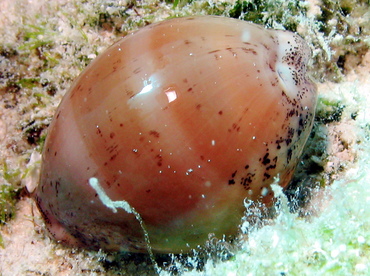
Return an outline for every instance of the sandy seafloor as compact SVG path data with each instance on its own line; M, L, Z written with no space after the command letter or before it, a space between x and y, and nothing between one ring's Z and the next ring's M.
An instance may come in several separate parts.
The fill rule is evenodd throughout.
M317 84L320 97L332 102L339 102L343 108L340 118L323 124L325 130L320 133L326 141L325 160L315 160L323 163L325 187L314 191L312 200L306 208L309 216L301 217L288 211L285 197L280 195L281 207L279 215L265 226L252 232L240 248L229 261L207 262L203 271L197 271L178 266L186 275L370 275L370 160L370 51L363 50L360 57L349 57L340 81L324 78ZM89 61L118 38L111 34L110 25L103 30L84 28L82 21L97 9L106 9L102 1L91 1L92 5L78 1L12 1L0 0L1 91L0 126L0 186L27 186L29 190L37 184L40 146L30 138L38 139L37 135L29 137L30 124L39 126L40 133L44 133L56 107L73 80ZM32 199L21 193L15 205L15 215L0 226L2 240L0 250L0 275L153 275L150 262L126 261L119 265L112 261L117 257L100 252L91 252L63 247L50 240L46 235L43 222ZM156 7L152 12L156 15L155 22L174 13L165 3L144 1ZM138 21L145 8L139 2L132 2L138 8L130 10ZM46 45L54 39L53 52L48 52ZM17 74L27 78L28 82L20 85ZM13 78L18 83L12 86L3 84ZM41 85L34 85L41 80L31 80L37 77L47 80ZM315 11L318 1L312 1L311 9ZM11 53L14 45L18 46L18 54ZM117 1L122 6L127 6L131 2ZM32 54L27 55L27 47L31 48ZM190 10L178 14L192 14ZM365 21L370 17L369 13L365 13ZM72 56L80 52L79 59ZM11 206L1 205L1 207L11 209ZM108 24L117 24L121 22L115 21ZM308 156L313 159L320 157Z

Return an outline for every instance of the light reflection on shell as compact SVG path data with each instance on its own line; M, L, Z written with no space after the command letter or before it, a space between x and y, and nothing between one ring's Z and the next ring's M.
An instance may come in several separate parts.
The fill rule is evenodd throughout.
M190 17L170 20L148 26L120 40L92 62L75 82L57 110L44 148L41 178L35 197L51 234L55 239L70 245L96 249L147 252L142 229L135 216L120 209L117 213L103 205L88 182L91 177L96 177L111 200L128 202L140 215L146 226L153 250L157 252L177 252L186 251L206 242L209 232L219 237L236 234L244 211L243 200L248 198L270 204L273 195L270 185L279 173L281 186L287 186L312 126L316 99L316 88L306 76L306 66L310 53L309 48L299 36L289 32L268 30L253 24L233 19L217 17Z

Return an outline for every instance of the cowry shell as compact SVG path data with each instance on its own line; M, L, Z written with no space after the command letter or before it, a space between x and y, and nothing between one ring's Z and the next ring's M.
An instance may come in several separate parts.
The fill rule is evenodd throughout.
M58 108L45 143L40 183L34 196L50 233L55 239L70 245L111 251L120 250L146 253L148 241L154 252L183 252L205 243L210 232L219 237L236 234L245 208L243 203L246 198L270 204L273 196L270 186L276 176L280 178L280 185L285 187L290 180L312 126L316 101L316 87L306 76L306 64L310 55L309 47L298 35L284 31L268 30L254 24L228 18L207 16L172 19L148 26L120 40L95 59L76 80Z

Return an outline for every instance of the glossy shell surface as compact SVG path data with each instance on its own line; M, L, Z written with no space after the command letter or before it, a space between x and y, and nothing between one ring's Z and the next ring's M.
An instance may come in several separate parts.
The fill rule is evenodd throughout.
M316 88L306 76L306 65L311 52L301 37L290 32L269 30L257 25L233 19L217 17L192 17L174 19L151 25L125 37L109 48L88 66L75 82L60 104L50 128L44 148L40 183L34 196L50 233L55 239L70 245L96 249L147 252L144 232L136 216L120 208L115 213L100 201L96 190L89 185L89 178L96 177L107 196L113 201L125 201L140 214L146 228L152 249L156 252L182 252L203 244L211 232L218 237L236 234L245 209L244 198L270 203L273 195L270 186L276 176L280 175L280 185L284 187L290 180L312 125L316 100Z

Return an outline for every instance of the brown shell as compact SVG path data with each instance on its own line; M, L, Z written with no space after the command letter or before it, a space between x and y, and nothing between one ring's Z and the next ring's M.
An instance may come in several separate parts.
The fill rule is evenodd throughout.
M102 202L96 191L89 184L89 179L95 177L111 201L125 201L139 214L145 225L153 250L157 252L179 252L188 250L204 243L211 232L218 237L236 234L245 208L243 202L245 198L270 203L273 195L270 186L276 176L280 175L280 186L287 186L312 126L316 99L316 88L306 76L306 65L311 51L301 37L290 32L269 30L257 25L233 19L207 16L173 19L148 26L122 39L109 48L87 67L65 96L56 113L44 148L41 178L35 197L50 232L54 238L67 244L96 249L146 252L146 246L142 227L133 213L120 209L115 213Z

